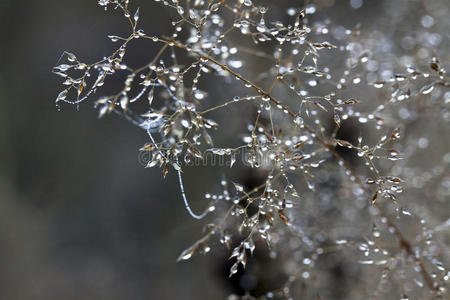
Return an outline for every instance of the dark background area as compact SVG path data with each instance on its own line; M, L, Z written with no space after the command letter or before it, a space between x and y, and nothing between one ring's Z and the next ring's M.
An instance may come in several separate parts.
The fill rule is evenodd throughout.
M73 106L65 106L58 112L53 101L60 88L60 79L50 72L64 50L76 52L84 61L92 61L109 53L114 46L106 37L107 34L119 34L129 29L116 12L105 12L93 1L30 1L22 2L0 0L0 30L2 38L0 49L0 104L0 270L0 299L189 299L196 299L200 290L207 298L224 292L224 288L210 276L212 267L209 259L196 258L194 263L175 263L179 253L201 234L202 223L192 221L184 210L174 176L170 174L164 181L158 169L144 169L138 162L138 149L147 139L145 133L115 115L99 121L91 102L81 106L79 113ZM164 10L151 2L141 6L146 17L157 30L158 19L167 21ZM145 58L155 54L146 53Z
M27 1L0 0L0 299L221 299L234 290L232 282L227 280L227 268L222 265L224 252L217 256L195 257L192 261L177 263L178 254L200 236L203 224L189 217L183 206L175 177L172 173L164 180L159 169L144 169L138 162L138 148L148 140L145 133L114 114L99 121L90 101L81 105L80 112L71 106L63 106L61 111L57 111L54 101L61 87L59 78L50 72L64 50L76 53L82 60L90 62L110 53L114 46L106 37L107 34L120 34L128 31L125 21L117 12L106 12L93 1L71 1L67 0ZM135 7L140 6L143 26L148 34L165 32L168 28L169 17L164 7L152 1L136 1ZM202 207L202 195L209 183L212 188L219 183L193 172L185 181L195 211ZM340 20L343 25L355 24L363 20L370 25L385 8L388 1L370 1L351 17ZM157 50L148 47L134 54L131 62L148 61ZM349 1L338 0L331 13L337 15L350 9ZM301 1L279 1L286 5L301 6Z

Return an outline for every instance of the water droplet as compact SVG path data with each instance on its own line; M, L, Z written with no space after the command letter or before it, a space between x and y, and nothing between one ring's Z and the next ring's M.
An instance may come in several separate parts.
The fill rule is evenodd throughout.
M428 94L432 92L434 88L434 84L429 85L425 86L420 89L420 93L426 95L424 94Z
M302 125L304 122L303 118L300 116L296 116L294 119L294 123L298 125Z
M139 18L139 9L138 7L133 17L134 21L137 22Z
M108 35L108 38L113 42L117 42L120 38L120 37L113 35Z
M240 60L229 60L228 63L232 68L234 68L238 69L242 67L243 66L243 62Z
M385 84L387 82L381 81L377 81L379 82L376 82L372 85L376 88L382 88Z
M289 16L294 16L296 13L296 9L294 8L288 8L287 11L286 11Z
M372 235L377 238L380 237L380 232L375 224L373 224L372 231Z

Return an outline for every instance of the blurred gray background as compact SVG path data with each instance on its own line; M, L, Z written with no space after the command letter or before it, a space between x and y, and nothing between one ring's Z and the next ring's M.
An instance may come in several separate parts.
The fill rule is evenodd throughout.
M93 1L76 1L62 0L30 1L0 0L0 295L0 299L219 299L237 290L234 282L227 280L228 267L222 253L194 258L188 262L176 263L177 255L201 235L202 223L190 218L184 208L173 173L163 180L159 169L144 169L138 162L138 148L148 140L145 133L113 114L99 121L90 101L82 105L79 112L73 106L63 106L59 113L53 102L61 88L60 79L50 72L64 50L73 52L84 61L91 62L111 52L114 46L106 37L107 34L127 33L128 29L122 17L111 11L105 12ZM338 0L331 13L337 16L345 11L346 19L340 20L343 25L354 25L362 20L369 28L389 6L387 1L367 1L359 10L351 9L350 1ZM148 34L166 32L169 16L164 8L152 1L136 1L135 6L140 6L143 27ZM213 179L196 177L200 173L193 173L186 180L187 191L197 212L202 206L200 198L208 185L213 188L219 184ZM147 47L134 53L131 61L149 60L157 50ZM302 1L280 1L280 12L274 12L281 18L285 5L302 6ZM397 24L400 31L408 24ZM398 1L407 5L407 1Z
M122 18L110 11L106 12L93 1L16 1L0 0L0 71L0 299L198 299L198 290L210 299L214 295L223 297L226 283L213 280L214 264L207 258L195 258L193 263L175 263L179 253L201 235L202 223L193 221L184 210L173 173L163 180L159 169L144 169L138 162L138 150L147 140L144 132L115 115L99 121L91 102L81 106L79 113L73 106L64 106L59 113L53 103L62 83L51 71L64 50L73 51L84 61L93 61L109 53L115 46L106 38L106 34L119 34L128 29ZM168 20L163 8L150 1L140 1L144 19L157 29L159 18ZM200 275L209 275L201 281ZM145 53L146 58L155 53Z

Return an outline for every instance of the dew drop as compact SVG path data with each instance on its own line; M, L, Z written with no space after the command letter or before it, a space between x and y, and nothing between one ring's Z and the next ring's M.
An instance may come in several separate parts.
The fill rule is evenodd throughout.
M303 118L300 116L296 116L294 119L294 123L298 125L302 125L304 122Z

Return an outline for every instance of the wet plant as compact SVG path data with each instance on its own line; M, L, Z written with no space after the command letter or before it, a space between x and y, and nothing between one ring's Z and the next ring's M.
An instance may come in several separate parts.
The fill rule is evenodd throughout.
M365 30L363 23L347 28L323 15L335 1L300 2L297 7L247 0L218 0L154 1L171 12L173 32L169 35L147 34L140 26L140 10L127 0L98 0L99 6L120 11L129 25L129 36L108 35L117 48L113 53L94 63L83 63L73 53L65 52L54 73L62 77L64 88L57 97L56 105L70 104L78 106L92 97L100 118L112 113L120 115L147 133L148 139L139 150L147 155L146 167L160 168L164 178L170 171L176 174L185 208L193 218L206 220L204 234L182 253L177 260L187 260L196 255L212 252L221 245L229 250L230 277L255 270L245 270L255 251L267 251L271 259L279 260L278 270L285 279L280 285L261 294L254 294L250 286L244 296L230 295L230 299L274 298L279 299L444 299L448 297L449 229L450 151L448 147L450 112L450 78L446 69L449 57L448 23L438 24L439 16L423 15L417 28L413 28L398 43L386 32ZM215 165L225 175L205 194L202 213L194 213L183 185L183 171L206 159L206 154L222 158L224 163ZM127 64L127 52L137 41L159 51L137 68ZM337 262L345 268L346 295L337 296L329 268ZM125 79L114 95L97 95L111 76ZM225 147L223 135L235 142ZM241 179L251 176L255 185ZM397 44L401 49L391 56ZM284 13L281 21L273 18Z

